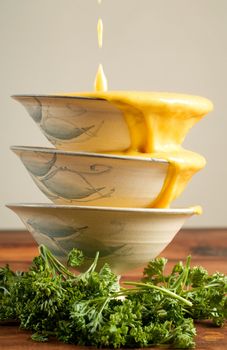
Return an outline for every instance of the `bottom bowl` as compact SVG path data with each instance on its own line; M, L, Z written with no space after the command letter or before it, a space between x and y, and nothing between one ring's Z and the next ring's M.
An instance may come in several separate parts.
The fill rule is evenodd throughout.
M154 258L161 253L171 241L184 224L185 220L194 214L198 213L198 208L174 209L146 209L124 208L100 207L68 206L48 204L11 204L7 206L18 215L31 233L38 244L45 244L61 261L66 261L67 254L71 249L75 247L82 250L85 256L85 263L82 265L81 270L87 267L92 261L97 251L99 251L99 266L107 262L116 273L121 273L144 265L150 260Z

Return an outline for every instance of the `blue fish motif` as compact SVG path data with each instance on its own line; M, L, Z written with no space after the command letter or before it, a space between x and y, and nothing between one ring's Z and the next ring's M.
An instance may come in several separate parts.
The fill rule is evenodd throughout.
M69 237L73 235L75 238L75 234L76 234L80 235L82 232L88 228L88 226L76 227L69 226L63 223L59 220L57 223L50 220L50 221L45 222L35 218L27 220L27 224L29 225L33 228L35 232L38 232L49 237L50 238L62 238Z
M38 104L34 104L34 100L32 105L29 103L24 103L24 105L27 111L34 121L39 124L41 122L42 118L42 107L41 102L37 99L39 98L33 98L36 102Z
M92 238L90 236L83 239L83 240L78 237L78 239L74 240L67 239L58 241L58 246L65 250L68 253L71 249L76 248L82 250L86 258L94 258L97 252L99 252L99 256L102 257L106 257L110 255L116 254L117 251L125 246L125 243L114 246L108 246L104 244L100 241Z
M41 126L45 133L55 138L62 140L69 140L75 138L77 138L84 134L91 136L94 136L88 132L93 129L96 125L92 125L85 127L76 127L73 124L61 119L50 117L49 117L44 120L43 121Z
M37 152L35 152L29 153L21 151L20 156L21 160L29 172L36 176L43 176L48 173L51 168L52 168L56 161L56 154L41 154Z
M70 200L78 200L82 199L87 198L93 195L97 195L97 199L105 196L109 196L113 193L113 189L105 193L106 186L97 187L93 186L80 172L73 171L66 168L59 168L55 169L42 179L41 178L42 183L46 186L47 190L52 192L52 194Z

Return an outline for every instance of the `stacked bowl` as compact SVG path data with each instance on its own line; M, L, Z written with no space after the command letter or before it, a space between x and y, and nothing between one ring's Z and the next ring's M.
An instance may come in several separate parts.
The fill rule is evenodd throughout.
M20 159L38 187L54 204L12 204L8 205L21 219L39 244L44 244L60 259L64 261L69 251L75 247L82 250L85 256L85 262L82 269L91 263L98 250L100 254L100 265L107 261L117 273L145 265L150 259L156 257L168 245L184 223L187 218L198 212L198 208L174 209L152 207L166 185L166 180L171 164L167 157L147 153L145 149L137 153L127 152L133 140L126 117L120 103L116 103L104 98L77 96L51 95L47 96L27 95L12 96L22 104L49 140L56 148L13 146L12 149ZM185 103L185 97L169 94L168 98L160 93L158 97L151 93L148 105L156 120L163 117L163 110L168 111L177 120L168 124L168 138L165 145L170 145L170 128L174 129L187 120L189 127L181 127L181 135L179 143L183 142L186 132L195 122L195 102ZM211 109L210 101L206 100L199 119ZM135 128L142 129L135 117ZM153 135L161 132L154 126ZM157 98L160 102L157 108Z

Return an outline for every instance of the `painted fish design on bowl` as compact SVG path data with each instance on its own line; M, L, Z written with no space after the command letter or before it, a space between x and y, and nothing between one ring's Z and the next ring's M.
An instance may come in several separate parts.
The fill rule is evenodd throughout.
M68 252L73 248L77 248L82 249L85 253L85 265L81 269L86 268L86 264L89 265L98 250L100 254L100 266L107 262L118 273L124 272L131 269L145 265L151 259L157 256L171 241L177 232L179 231L186 219L197 213L196 208L176 209L156 209L116 208L84 206L79 206L44 204L14 204L8 205L21 219L34 237L38 244L44 244L63 261L66 261Z
M168 162L160 160L97 154L81 152L66 152L53 149L33 147L13 146L12 150L18 155L34 181L44 194L55 203L62 204L98 205L111 206L134 207L147 207L151 205L162 189L169 166Z
M51 143L58 149L68 150L98 152L118 150L126 150L130 145L130 136L126 122L121 111L108 101L100 98L72 97L52 95L47 96L25 95L16 95L12 97L24 106L28 113Z

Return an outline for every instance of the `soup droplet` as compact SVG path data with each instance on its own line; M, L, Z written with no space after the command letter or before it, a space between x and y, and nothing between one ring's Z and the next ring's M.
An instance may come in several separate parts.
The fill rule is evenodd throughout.
M98 70L95 78L94 87L95 91L97 91L104 92L108 90L108 86L106 77L103 70L102 64L100 64L98 68Z
M103 23L101 18L99 18L98 21L97 25L98 41L98 47L101 48L102 48L103 42Z

